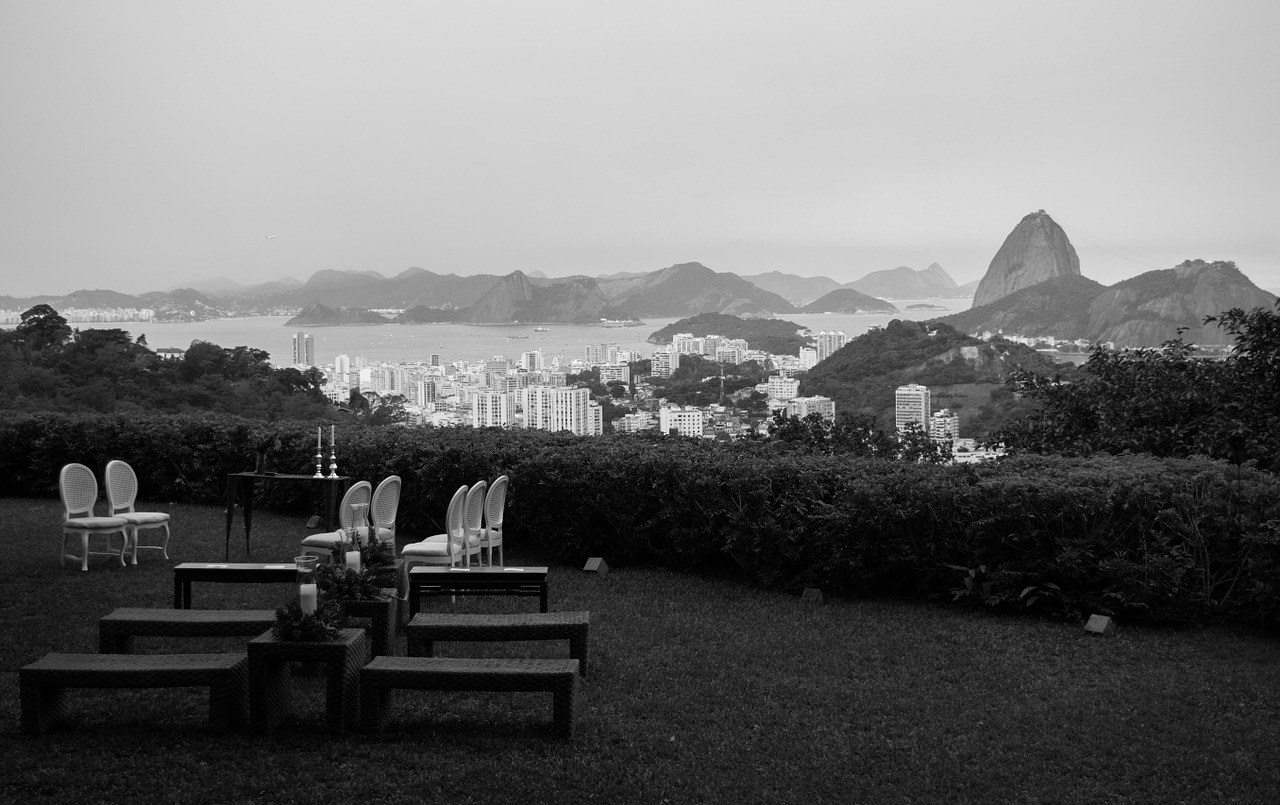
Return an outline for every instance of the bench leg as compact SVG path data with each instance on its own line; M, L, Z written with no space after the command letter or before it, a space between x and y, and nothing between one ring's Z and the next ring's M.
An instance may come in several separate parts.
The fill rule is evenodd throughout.
M363 731L376 734L384 730L387 722L389 710L393 699L393 689L385 687L376 679L361 677L361 700L360 704L361 726Z
M553 691L553 732L558 737L568 740L572 739L573 721L573 703L576 684L572 684L565 686L561 686Z
M21 680L21 719L23 731L30 735L42 735L49 731L53 726L66 720L69 714L67 691L62 687L43 686L30 680Z
M123 654L134 654L135 642L133 635L104 632L100 630L99 653L104 654L112 653Z
M579 667L581 675L585 678L588 673L587 663L588 661L588 639L585 635L577 637L570 637L570 658L579 660Z

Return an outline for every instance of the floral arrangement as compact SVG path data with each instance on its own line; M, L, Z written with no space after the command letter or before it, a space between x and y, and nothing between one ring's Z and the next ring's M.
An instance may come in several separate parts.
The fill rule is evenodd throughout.
M304 615L298 602L291 601L276 610L276 622L273 629L276 638L283 641L299 641L322 642L334 639L346 624L346 616L339 603L322 599L318 604L314 613Z
M325 600L348 601L372 600L385 597L385 588L396 586L394 548L390 541L373 540L360 546L361 566L359 571L346 566L345 555L351 543L342 541L333 547L330 562L317 567L317 582L321 596Z

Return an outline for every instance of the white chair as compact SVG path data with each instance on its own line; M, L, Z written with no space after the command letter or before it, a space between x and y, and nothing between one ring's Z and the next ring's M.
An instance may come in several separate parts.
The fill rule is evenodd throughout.
M60 471L59 484L64 513L62 554L60 564L65 565L67 559L80 559L82 571L88 571L88 556L93 555L118 556L121 566L125 565L125 555L129 546L128 522L122 517L96 516L94 510L98 496L98 484L92 470L82 464L72 463L64 466ZM107 539L106 551L90 551L90 537L103 534ZM68 543L74 536L81 540L82 553L79 557L67 553ZM118 553L111 548L111 536L118 532L122 538L122 546Z
M504 566L503 539L503 522L506 496L509 479L507 475L502 475L490 486L485 499L484 512L485 523L481 535L480 546L487 554L486 565L493 566L493 549L497 547L499 555L499 566Z
M109 516L119 517L127 521L132 563L136 566L139 549L161 550L165 560L169 559L167 545L170 538L170 515L164 512L136 511L135 504L138 488L137 476L129 464L121 460L113 460L107 464L105 476ZM161 529L164 533L162 543L158 545L140 545L139 531Z
M401 488L401 478L397 475L392 475L383 480L373 492L370 510L372 523L378 541L391 541L393 548L396 536L396 520Z
M482 480L471 486L467 493L464 508L464 565L469 567L474 555L477 566L481 564L481 541L483 530L483 522L487 482Z
M419 565L436 566L456 566L465 556L464 544L465 540L464 511L465 502L468 492L468 487L463 485L454 493L447 508L445 522L446 529L445 533L432 536L421 541L404 546L400 553L403 563L403 572L407 581L409 569Z
M339 505L337 514L339 523L338 530L310 535L301 541L302 555L315 555L327 560L335 548L345 540L344 531L354 526L355 505L368 505L371 498L371 484L366 481L360 481L348 488Z

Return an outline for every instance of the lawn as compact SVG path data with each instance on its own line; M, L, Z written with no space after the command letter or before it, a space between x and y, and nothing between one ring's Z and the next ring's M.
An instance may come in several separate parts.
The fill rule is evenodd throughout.
M550 738L550 697L545 694L402 693L387 734L334 740L323 735L320 696L313 679L301 681L299 717L269 739L206 732L204 691L72 691L72 727L38 739L19 735L17 668L50 651L95 652L97 619L117 606L172 606L172 564L222 559L224 513L214 506L174 506L170 562L151 551L127 569L95 557L87 574L58 564L60 505L54 500L0 499L0 550L14 561L0 580L0 750L6 760L0 773L5 802L512 802L835 802L1274 803L1280 800L1280 646L1273 638L1221 630L1174 631L1127 627L1115 639L1085 635L1080 626L893 600L837 600L818 608L787 596L750 590L733 579L696 577L652 568L617 568L602 576L552 565L551 608L592 611L591 670L577 701L575 741L568 745ZM307 531L301 517L255 511L253 560L289 560ZM195 604L202 607L272 607L284 600L287 585L196 585ZM441 644L443 655L565 656L565 644L454 644ZM527 610L530 599L461 598L425 604L445 611ZM141 651L236 650L244 641L151 641ZM547 563L511 545L507 564ZM245 561L242 531L230 558Z

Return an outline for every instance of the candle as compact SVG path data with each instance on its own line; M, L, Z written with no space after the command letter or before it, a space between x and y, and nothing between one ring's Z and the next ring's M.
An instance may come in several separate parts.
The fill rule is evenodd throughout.
M335 426L331 424L331 432L330 443L331 449L335 444Z
M346 567L351 570L359 572L361 565L361 554L359 550L347 551L345 555Z
M317 426L317 448L318 450L322 449L322 426Z
M315 613L317 602L317 585L314 583L305 583L300 585L299 590L300 609L304 615L310 615Z

